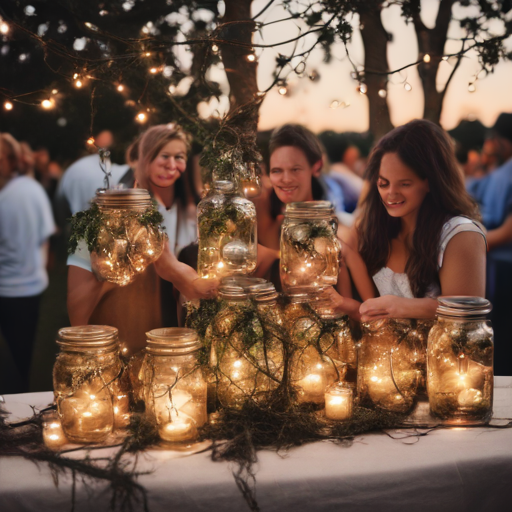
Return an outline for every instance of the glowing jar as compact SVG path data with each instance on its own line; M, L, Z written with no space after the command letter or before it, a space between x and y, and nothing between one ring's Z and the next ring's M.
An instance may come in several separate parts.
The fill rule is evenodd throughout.
M250 300L251 277L238 280L231 280L222 284L219 288L219 297L223 304L207 332L207 345L210 349L210 367L213 375L212 390L220 406L237 408L242 406L247 400L262 400L276 387L282 367L282 348L273 341L269 347L265 347L263 327L256 308ZM260 308L264 309L265 298L261 297ZM257 285L262 280L255 280Z
M290 302L285 309L285 319L289 330L291 345L291 355L289 363L289 376L291 385L295 389L298 403L309 402L323 405L325 398L325 389L336 380L335 371L330 360L324 357L320 345L320 339L322 335L322 328L321 321L309 305L310 301L314 299L314 295L308 294L290 296Z
M241 184L244 196L249 199L255 198L260 195L262 189L261 184L260 172L259 167L255 163L251 162L243 166L243 171L240 173L241 177Z
M358 374L357 379L359 399L363 405L371 406L399 413L406 413L412 410L425 379L426 367L426 344L428 332L432 323L428 321L389 319L382 319L363 324L363 337L359 348L358 359Z
M89 326L71 327L60 329L57 343L61 347L53 371L54 393L60 420L64 432L69 441L77 443L94 443L104 441L112 431L116 423L120 426L124 426L129 415L128 391L123 380L123 367L119 356L118 333L117 329L111 326Z
M91 262L92 270L99 280L105 280L123 286L128 284L149 265L158 259L163 250L166 237L160 226L156 227L148 221L150 215L158 212L154 207L150 196L146 189L102 189L97 191L94 201L102 214L102 221L99 227L97 243L97 248L91 252Z
M280 248L281 252L280 267L280 274L283 291L289 295L319 290L327 285L333 285L337 283L341 253L341 246L337 236L337 222L332 204L326 201L311 201L286 204L285 218L282 226Z
M325 415L327 419L342 421L345 421L351 418L353 413L353 389L343 382L337 382L325 390Z
M206 402L207 394L207 386L197 359L201 344L194 330L183 328L163 328L153 330L147 333L147 341L146 354L140 371L144 385L144 398L147 416L157 425L160 438L167 442L180 444L194 442L198 435L198 430L207 420Z
M488 300L477 297L440 297L437 312L437 321L429 334L427 358L427 387L431 413L451 424L486 424L492 416L493 392L493 332L490 322L486 321L485 315L489 313L492 307Z
M59 416L55 410L49 410L42 413L42 428L44 444L51 450L58 450L68 442L63 430Z
M213 181L211 193L200 202L197 209L198 215L199 242L198 265L198 272L201 278L213 278L225 276L251 274L256 267L257 252L256 210L254 204L249 200L243 197L236 182L228 181Z

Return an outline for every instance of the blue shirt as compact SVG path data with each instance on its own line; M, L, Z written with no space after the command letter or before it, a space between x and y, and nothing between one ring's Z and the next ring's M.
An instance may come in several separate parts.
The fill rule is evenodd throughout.
M489 230L495 229L502 225L509 214L512 214L512 158L500 167L487 176L471 182L467 185L468 191L477 202L479 206L484 226ZM498 247L490 252L489 255L493 259L512 262L512 243Z

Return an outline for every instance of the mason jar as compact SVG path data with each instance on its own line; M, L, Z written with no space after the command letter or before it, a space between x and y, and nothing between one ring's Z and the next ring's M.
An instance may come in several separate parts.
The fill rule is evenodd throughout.
M367 405L399 413L406 413L412 410L425 383L426 367L426 348L428 333L432 325L432 321L425 321L406 319L381 319L370 322L363 323L363 337L359 348L357 381L358 385L358 396L362 405Z
M427 375L427 387L431 413L449 424L486 424L492 416L493 394L493 330L486 316L492 309L490 302L483 297L438 297L437 320L432 329L428 338Z
M151 215L158 214L154 207L150 196L147 190L139 189L102 189L97 191L94 201L102 215L101 222L98 228L97 246L91 253L91 264L93 272L99 280L105 280L123 286L128 284L149 265L158 259L163 250L166 236L160 226L156 227L151 221Z
M57 342L60 348L53 370L54 395L61 424L66 437L69 441L79 443L94 443L104 441L113 430L116 424L120 427L126 425L129 418L129 405L127 383L123 375L123 367L119 355L118 330L114 327L89 325L77 327L68 327L59 330Z
M333 285L337 283L341 253L341 245L337 237L337 219L334 215L334 209L331 203L326 201L293 202L286 205L285 216L281 232L280 251L281 249L280 270L281 284L284 292L289 295L311 291L317 291L328 285Z
M256 209L253 203L242 195L236 182L224 180L218 180L212 182L212 189L209 195L201 200L197 208L198 216L199 243L198 262L198 275L203 278L215 278L233 275L243 275L252 273L256 267L257 255Z
M210 350L210 358L209 362L212 378L210 389L211 393L222 407L240 408L248 400L260 401L267 397L269 391L273 389L276 377L267 370L272 370L274 362L270 362L265 351L264 335L261 323L250 299L249 291L251 278L242 278L221 283L218 296L222 304L214 320L207 330L206 343ZM276 354L276 365L280 364Z
M207 386L198 359L201 344L194 330L185 328L162 328L153 330L147 333L147 346L140 372L147 417L157 425L160 438L166 442L181 444L195 441L198 436L198 429L207 421L206 404Z

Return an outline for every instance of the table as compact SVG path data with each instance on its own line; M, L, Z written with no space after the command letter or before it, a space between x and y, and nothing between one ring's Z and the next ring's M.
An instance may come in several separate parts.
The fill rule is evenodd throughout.
M261 510L266 512L301 511L324 511L363 512L370 511L489 512L510 510L512 501L512 429L478 428L439 429L413 442L411 438L393 439L384 434L359 435L349 448L326 442L320 442L293 449L281 456L269 451L259 452L256 468L256 496ZM150 510L154 512L233 511L249 510L236 485L232 475L235 465L211 461L209 451L177 459L175 452L151 450L139 456L138 469L152 471L138 480L148 490ZM16 458L0 458L0 512L35 511L70 512L71 478L67 476L60 479L58 488L54 486L49 469L43 464L37 466L31 462ZM88 489L80 482L77 486L77 512L109 510L110 491L106 485L91 483ZM512 377L495 377L494 417L512 417ZM43 406L52 400L51 392L6 396L6 401L15 400ZM403 431L387 432L399 438L403 436Z

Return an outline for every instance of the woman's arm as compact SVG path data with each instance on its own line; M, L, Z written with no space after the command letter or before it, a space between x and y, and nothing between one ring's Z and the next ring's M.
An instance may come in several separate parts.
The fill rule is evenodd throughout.
M386 295L376 298L367 300L360 306L359 311L362 322L385 318L434 318L436 313L438 303L436 299L426 298L406 298L393 295Z
M210 298L215 296L219 281L216 279L201 279L193 268L186 264L178 261L176 257L170 250L167 243L165 244L164 251L158 260L154 263L156 271L160 277L170 282L189 300L199 298Z
M277 259L279 259L279 250L269 248L258 244L257 249L257 265L252 277L265 277L272 266Z
M373 282L369 275L365 264L358 252L353 249L347 244L342 241L342 248L343 258L350 272L350 274L359 294L363 301L375 297L376 294Z

